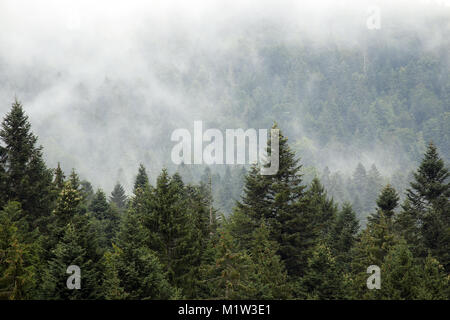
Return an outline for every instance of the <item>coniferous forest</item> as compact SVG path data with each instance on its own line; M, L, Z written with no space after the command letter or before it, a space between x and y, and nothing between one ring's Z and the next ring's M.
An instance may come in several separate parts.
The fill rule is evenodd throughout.
M1 0L0 5L0 300L450 300L450 8L441 1L410 5L384 1L339 1L273 1L269 0L161 2L94 1L28 2L21 0ZM261 174L271 163L175 163L171 157L175 143L171 135L180 128L191 133L194 121L202 121L203 129L224 133L229 129L280 130L278 149L272 150L270 133L265 151L280 160L276 174ZM194 144L192 159L196 157L195 132L188 144Z
M211 185L207 183L185 183L178 172L171 174L166 168L159 172L155 184L151 184L145 167L141 164L137 170L132 196L127 196L119 183L108 196L102 189L94 191L89 181L81 181L75 169L67 173L60 168L48 168L43 158L43 152L22 105L17 99L1 123L0 136L3 144L1 148L0 231L0 294L3 299L449 299L450 183L448 170L433 143L429 144L407 190L397 190L389 184L383 187L376 200L376 208L370 215L365 227L361 228L351 203L336 204L316 176L308 185L303 182L301 160L291 148L288 139L281 132L279 146L279 171L273 175L260 175L260 165L254 164L245 175L243 193L229 217L221 214L212 205ZM68 290L66 286L66 268L76 264L82 271L82 290ZM367 290L367 268L372 265L379 266L382 279L382 289ZM399 192L405 192L405 200L400 204Z

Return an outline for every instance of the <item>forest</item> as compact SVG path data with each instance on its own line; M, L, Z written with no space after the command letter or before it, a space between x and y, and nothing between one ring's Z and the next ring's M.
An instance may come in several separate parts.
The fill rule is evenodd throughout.
M89 181L80 179L76 169L64 173L59 163L55 168L48 167L44 158L44 149L40 144L22 104L16 99L2 120L0 133L0 299L313 299L412 299L448 300L450 296L450 202L450 174L440 150L432 141L428 142L408 185L402 190L380 179L383 185L373 198L374 206L363 225L358 217L362 209L347 202L337 203L323 185L329 185L330 172L325 171L306 182L302 156L294 151L287 137L282 132L278 152L280 167L275 175L261 175L258 163L246 168L226 169L225 178L243 184L228 214L214 206L212 182L214 175L207 169L199 181L184 178L187 169L182 165L175 170L161 169L154 184L143 164L137 168L131 196L127 194L119 182L111 192L93 188ZM355 186L351 191L354 196L370 187L366 182L376 175L374 167L367 175L363 166L359 164L353 176ZM81 288L73 290L66 286L68 266L77 265L81 271ZM369 290L367 286L367 268L374 265L380 268L381 288Z

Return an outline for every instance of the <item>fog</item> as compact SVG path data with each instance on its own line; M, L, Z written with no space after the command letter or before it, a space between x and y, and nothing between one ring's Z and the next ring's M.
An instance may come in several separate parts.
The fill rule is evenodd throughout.
M217 72L241 64L257 69L262 67L258 49L272 43L293 47L299 43L319 47L331 42L341 47L362 47L372 31L367 28L368 9L376 5L381 11L381 32L390 28L400 28L406 32L417 32L426 50L439 50L449 31L436 32L425 27L425 17L450 17L450 1L232 1L55 1L1 0L0 5L0 115L5 115L16 97L21 101L31 121L33 130L39 137L48 165L54 168L59 161L66 173L74 167L85 178L109 192L118 179L129 189L140 162L146 165L153 180L163 166L171 167L170 152L174 143L170 141L170 135L177 127L193 130L193 120L202 120L211 127L247 129L251 121L225 121L228 110L223 95L234 96L240 88L231 87L226 74ZM382 148L367 150L355 148L352 154L342 154L339 146L331 146L321 154L318 169L328 164L331 170L351 171L359 160L366 164L376 163L382 173L389 174L401 165ZM305 135L303 118L285 119L273 118L289 128L290 140L306 139L313 150L318 148L315 136ZM208 80L197 85L188 76L193 74ZM314 87L314 75L308 75L310 86ZM308 162L308 155L301 155ZM258 123L267 127L272 124Z

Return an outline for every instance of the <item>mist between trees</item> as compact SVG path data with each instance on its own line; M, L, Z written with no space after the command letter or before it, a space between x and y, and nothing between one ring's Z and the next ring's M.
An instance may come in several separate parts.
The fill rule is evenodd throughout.
M75 169L66 174L59 166L49 169L43 159L43 151L20 102L16 100L3 120L0 131L0 278L0 297L4 299L327 299L449 299L450 189L448 169L434 144L429 143L407 189L397 190L390 184L385 184L373 166L368 174L362 165L358 165L347 190L348 194L366 200L367 194L376 195L373 207L367 209L367 221L361 229L358 218L365 210L346 202L340 205L332 199L321 182L334 177L326 169L321 176L305 182L300 157L293 151L282 129L275 124L272 129L280 129L279 144L279 169L275 175L260 175L260 165L254 164L246 171L242 168L226 169L223 181L236 179L234 183L221 183L231 197L237 197L227 216L216 207L213 198L214 175L207 168L199 182L189 181L187 173L170 173L166 168L157 173L156 183L152 184L145 166L141 164L134 179L133 193L128 197L119 182L108 197L101 189L94 191L90 182L80 179ZM380 267L381 289L369 290L366 285L368 266ZM79 289L70 290L66 285L68 266L75 266L81 273ZM382 185L381 191L376 191L374 181ZM405 195L401 202L399 194Z

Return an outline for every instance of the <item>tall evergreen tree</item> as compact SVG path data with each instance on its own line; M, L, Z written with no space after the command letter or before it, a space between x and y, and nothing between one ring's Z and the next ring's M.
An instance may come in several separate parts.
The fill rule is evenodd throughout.
M149 186L150 185L148 176L146 170L146 169L142 163L139 166L138 173L136 177L134 185L134 189L133 190L135 195L138 191L139 190L146 190Z
M375 220L379 220L380 212L381 210L387 218L392 219L395 213L394 211L398 206L399 197L395 189L388 183L382 190L377 200L376 199L377 207L377 212L368 217L369 221Z
M261 175L259 165L253 165L245 180L244 194L241 201L237 203L237 210L249 216L254 225L258 225L263 219L267 222L272 231L272 240L277 241L280 245L279 253L286 265L287 270L289 275L299 275L303 273L307 255L314 245L314 233L317 231L313 229L314 218L309 210L305 210L304 206L305 202L304 189L302 185L301 165L288 144L288 140L280 131L279 138L279 148L277 156L279 157L279 170L273 175ZM271 141L269 138L267 150L268 155L272 154ZM276 123L273 128L278 129ZM268 162L264 167L269 167Z
M412 247L415 255L424 260L429 253L444 265L447 273L450 269L450 183L449 178L450 174L445 166L444 161L440 158L436 148L431 142L416 173L414 173L414 180L411 184L411 188L407 190L407 200L403 206L403 210L397 220L397 224Z
M199 263L199 258L201 254L199 247L202 243L197 241L197 237L203 233L197 228L197 223L203 224L198 218L191 215L185 187L178 173L170 177L166 169L163 169L162 173L158 176L156 185L152 191L148 191L148 196L142 198L143 203L139 205L138 213L142 218L145 226L149 231L148 247L156 252L161 262L164 266L171 284L184 290L183 295L189 295L192 288L192 262ZM203 209L205 217L207 213Z
M115 204L119 210L123 210L126 208L127 204L127 197L125 193L125 191L123 187L120 183L116 183L115 187L111 193L110 200L110 202Z
M21 234L20 227L24 225L17 218L21 216L21 207L19 202L9 202L0 213L0 299L9 299L13 300L32 299L37 279L36 275L38 264L38 243L28 243L26 240L26 235Z
M1 158L0 165L2 165L0 172L5 180L1 183L6 193L6 199L19 201L22 205L23 213L27 218L28 222L31 228L39 227L45 231L45 218L51 213L52 195L52 171L46 167L42 154L42 147L37 146L37 138L31 131L31 126L21 104L16 100L12 105L10 112L6 115L2 123L0 131L0 138L4 144L0 153Z
M54 177L54 183L55 187L58 192L58 193L63 189L65 180L65 176L63 170L62 171L59 161L56 170L55 168Z
M304 290L305 298L312 299L327 299L325 300L334 299L343 299L344 281L343 274L339 270L336 260L333 256L330 248L323 243L319 243L315 248L312 255L308 260L308 267L306 272L301 281L302 291Z
M250 276L251 280L252 298L257 299L287 299L292 297L292 287L289 282L284 264L281 260L277 253L279 245L274 241L270 240L270 233L268 228L263 221L260 226L252 232L252 242L251 249L249 253L253 262L252 269Z
M93 199L91 203L90 202L89 211L94 214L92 215L96 218L100 220L110 219L110 207L106 199L106 196L104 192L100 189L98 189L95 194Z
M357 235L359 228L359 223L353 210L350 204L347 201L343 206L336 219L336 222L333 226L331 233L331 239L330 246L332 250L332 254L336 257L336 261L341 269L346 272L350 271L350 266L352 249L356 242Z
M101 288L103 271L100 261L102 255L98 249L96 236L90 232L89 219L85 216L78 215L64 227L63 236L52 251L52 257L48 262L44 273L41 293L43 298L50 299L97 299L101 297ZM75 265L81 268L81 290L71 290L67 288L66 282L69 275L65 272L70 265Z
M149 249L147 245L148 232L142 225L141 217L135 212L131 211L126 213L121 223L120 230L115 241L112 251L105 252L105 263L106 275L103 290L107 299L168 299L174 295L174 290L168 281L164 268L155 252Z

